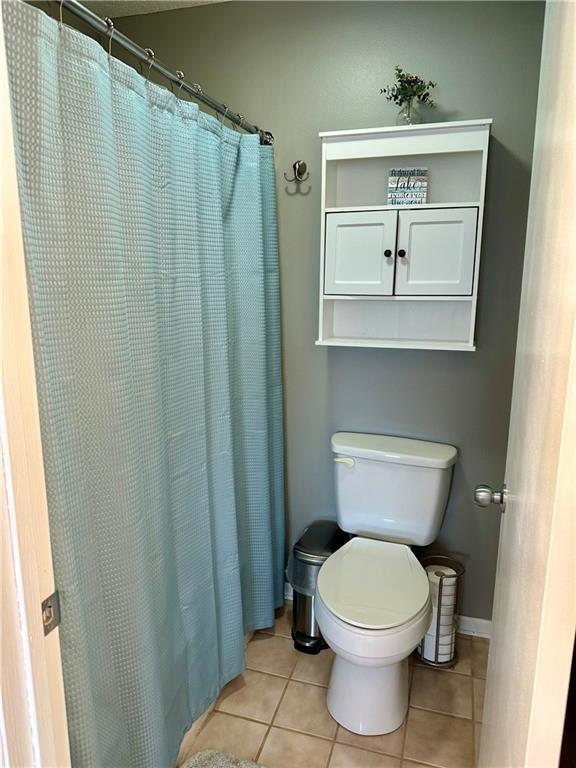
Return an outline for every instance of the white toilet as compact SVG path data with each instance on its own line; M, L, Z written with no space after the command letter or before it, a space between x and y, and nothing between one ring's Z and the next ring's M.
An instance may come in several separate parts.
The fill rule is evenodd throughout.
M408 657L428 630L432 615L428 577L408 545L427 545L434 541L441 526L448 497L453 466L457 458L457 449L449 445L388 436L342 432L332 436L332 449L334 453L338 522L342 530L357 535L327 559L319 572L314 602L318 624L326 641L336 655L327 694L327 706L334 719L348 730L365 735L385 734L398 728L405 719L408 705Z

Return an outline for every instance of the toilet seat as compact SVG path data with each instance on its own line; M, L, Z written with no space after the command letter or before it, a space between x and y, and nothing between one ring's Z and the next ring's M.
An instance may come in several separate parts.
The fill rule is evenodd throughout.
M429 603L429 581L426 573L408 546L384 541L356 537L350 541L328 558L319 571L316 590L327 610L349 625L369 630L387 630L407 624L420 615Z
M432 607L427 574L407 545L356 537L329 557L319 570L314 605L318 625L326 642L335 654L327 696L327 707L333 718L349 731L365 735L378 735L396 730L405 719L408 707L409 678L408 657L425 635L432 617Z

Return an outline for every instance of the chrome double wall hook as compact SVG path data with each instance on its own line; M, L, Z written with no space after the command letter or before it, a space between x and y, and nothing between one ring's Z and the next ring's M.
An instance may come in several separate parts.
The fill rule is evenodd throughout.
M293 178L289 178L285 172L284 177L287 182L299 184L309 179L310 175L307 171L307 163L301 160L297 160L297 161L293 163Z
M301 160L298 160L293 163L293 175L290 179L286 173L284 173L284 177L287 182L294 185L291 192L289 187L285 187L285 192L290 196L307 196L311 191L312 187L309 184L304 191L302 184L310 178L310 175L307 171L307 163Z

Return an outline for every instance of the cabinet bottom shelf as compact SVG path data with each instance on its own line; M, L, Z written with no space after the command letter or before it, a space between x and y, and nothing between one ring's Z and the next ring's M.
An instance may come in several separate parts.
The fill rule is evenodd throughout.
M474 352L476 349L475 345L464 342L409 340L386 339L352 338L327 337L323 339L319 339L314 343L318 346L352 347L361 348L387 348L410 349L432 350L447 351L459 351Z

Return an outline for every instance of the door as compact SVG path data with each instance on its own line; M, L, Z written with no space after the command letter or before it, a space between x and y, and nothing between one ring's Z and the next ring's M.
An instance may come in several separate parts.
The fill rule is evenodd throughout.
M396 277L395 284L395 295L471 295L473 285L478 208L399 210Z
M397 215L396 211L367 211L358 212L331 213L326 215L325 278L324 285L325 295L391 295L393 291L394 273L394 258Z
M576 195L576 112L573 104L566 110L565 83L571 80L576 64L574 33L576 26L576 3L555 1L546 6L528 225L505 482L507 486L507 503L501 526L491 644L480 752L480 766L551 768L558 765L576 624L576 498L574 475L576 464L576 339L575 335L576 277ZM485 514L498 514L495 507L489 507Z
M0 393L0 436L2 452L0 487L0 523L1 537L0 580L2 588L1 647L0 763L8 765L63 768L70 763L58 627L44 636L41 604L54 590L46 498L23 249L2 22L0 12L0 78L2 173L2 387Z

